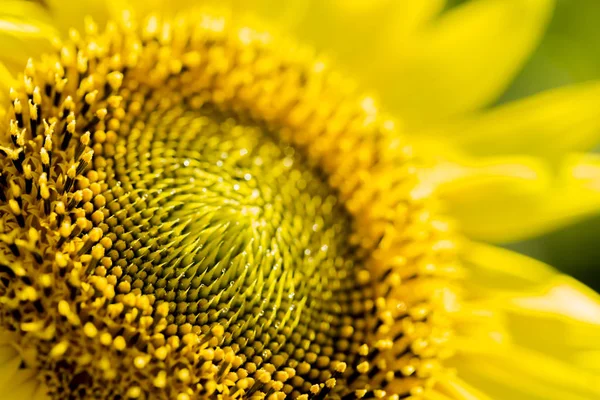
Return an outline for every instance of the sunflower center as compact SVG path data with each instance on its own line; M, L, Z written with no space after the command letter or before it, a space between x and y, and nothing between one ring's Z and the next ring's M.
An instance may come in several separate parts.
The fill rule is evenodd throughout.
M27 65L21 86L11 92L13 103L5 134L0 139L0 322L22 353L24 367L35 368L53 398L163 398L183 400L198 397L359 397L420 394L429 384L448 333L438 301L452 262L445 225L432 217L424 201L413 194L414 169L390 122L381 120L369 99L355 101L336 74L324 74L324 65L306 58L301 50L285 51L251 29L227 29L223 20L209 17L160 22L152 16L140 31L131 20L109 25L101 35L90 21L86 39L74 32L59 53Z
M117 272L117 290L126 294L137 287L145 295L152 295L158 305L165 301L169 306L167 333L184 334L194 329L210 330L211 324L220 323L228 334L225 343L229 344L248 339L248 352L268 350L277 353L287 344L285 332L304 329L309 336L316 336L312 346L328 348L332 356L337 346L331 333L347 327L353 315L361 315L361 308L352 310L350 292L360 304L362 290L356 284L354 250L349 244L350 219L316 169L307 167L306 162L292 147L278 143L261 127L218 112L210 103L198 110L191 111L178 104L154 111L152 106L136 117L124 118L119 127L128 133L117 138L114 162L101 160L113 199L106 204L112 215L105 220L109 229L105 235L114 243L108 254L113 264L106 274ZM150 105L155 100L151 94L146 94Z

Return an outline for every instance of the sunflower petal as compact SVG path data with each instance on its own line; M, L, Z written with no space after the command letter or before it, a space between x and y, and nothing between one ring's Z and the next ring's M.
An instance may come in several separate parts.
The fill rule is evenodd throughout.
M385 88L386 101L413 126L422 126L434 121L472 111L492 101L503 92L537 44L549 19L554 2L550 0L479 0L468 2L452 10L442 17L420 36L400 47L394 37L390 36L378 53L386 55L385 62L371 61L382 68L373 76L380 88Z
M44 2L47 6L48 12L55 26L65 35L71 28L75 28L82 32L84 28L84 17L89 16L93 17L97 23L105 23L109 14L109 9L110 3L106 0L80 0L75 2L71 2L66 7L63 0L45 0Z
M457 330L460 334L457 339L458 355L451 363L457 368L461 378L494 398L539 399L594 399L600 397L600 387L594 383L600 378L598 365L586 363L599 354L600 346L597 341L597 334L600 329L600 296L578 282L557 272L544 264L509 251L475 243L467 243L464 250L466 266L469 273L467 281L467 307L488 310L502 328L487 336L478 335L476 341L467 329ZM519 283L512 285L508 283L514 280Z
M595 81L547 91L528 98L505 105L458 122L437 127L421 134L447 138L463 150L476 155L492 155L524 153L555 158L567 152L588 150L600 140L600 114L597 106L600 102L600 82Z
M514 334L519 340L520 345L553 355L555 357L566 360L572 365L600 374L600 346L597 342L598 334L600 330L600 296L588 288L569 277L562 276L555 279L544 287L540 288L539 292L514 298L505 305L510 316ZM548 334L541 336L532 334L530 327L532 323Z
M395 36L396 41L397 40L416 32L428 22L440 13L444 8L446 4L446 0L397 1L389 0L377 0L373 1L355 0L334 0L333 2L338 12L343 15L348 15L359 18L364 17L365 13L378 9L384 8L389 13L394 13L394 24L390 24L389 29L389 33Z
M468 383L495 399L536 400L590 400L597 399L600 393L596 383L600 377L587 373L564 362L558 361L541 353L533 352L517 346L497 346L489 345L484 348L476 349L466 342L461 350L463 354L455 359L452 364L459 372L460 376Z
M0 57L0 62L12 73L22 69L26 61L30 57L35 56L46 50L50 44L49 40L54 37L58 36L58 32L52 24L45 11L40 5L27 2L11 0L3 3L0 12L0 43L2 43L2 54Z
M478 159L455 155L450 157L453 161L439 160L431 168L422 170L424 186L436 187L444 201L447 213L459 221L463 231L471 237L482 240L497 242L508 242L526 239L562 227L600 211L600 157L593 155L572 155L564 159L557 173L547 164L536 158L520 156L502 157L494 157ZM445 154L452 155L449 149Z
M108 10L115 14L119 15L124 10L129 10L134 12L139 17L143 17L150 13L156 13L160 15L165 15L177 13L184 9L188 8L211 6L218 4L222 5L223 9L231 7L231 0L223 0L219 1L215 0L208 0L201 2L190 0L174 0L170 1L162 0L104 0L107 4Z
M461 379L457 377L451 377L440 380L434 393L439 392L443 393L443 397L441 399L481 400L491 400L488 396L465 382ZM439 400L435 397L430 397L426 396L426 400Z
M476 290L480 287L484 294L489 288L491 282L496 290L513 292L527 289L542 282L550 281L558 272L542 262L518 253L495 246L470 242L465 244L466 248L462 253L463 262L473 266L469 272L470 281L475 282L470 290Z
M235 13L245 17L252 17L256 16L260 17L262 21L267 22L274 28L284 30L292 30L309 21L308 14L312 1L306 1L275 2L272 0L232 0L232 9Z
M0 13L3 17L8 17L15 20L19 20L24 22L35 21L40 21L50 25L51 21L46 8L41 3L18 0L4 0L2 6Z
M487 245L470 243L466 252L465 261L473 267L470 271L470 291L480 298L487 298L484 306L496 309L500 309L508 316L515 341L520 345L552 355L558 358L568 360L571 364L600 373L600 346L596 341L600 326L600 295L572 278L560 274L555 270L543 263L511 251ZM533 324L546 333L542 336L531 330Z

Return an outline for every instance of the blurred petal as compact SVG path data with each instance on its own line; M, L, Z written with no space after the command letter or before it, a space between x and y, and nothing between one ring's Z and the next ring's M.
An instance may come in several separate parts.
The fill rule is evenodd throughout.
M43 0L43 3L46 4L48 11L55 26L59 29L62 34L66 34L70 28L75 28L82 32L84 27L84 17L91 16L97 23L103 23L107 20L109 13L108 6L110 2L103 0L84 0L72 1L66 6L64 0Z
M560 276L540 289L539 293L533 293L521 296L516 296L504 304L509 315L513 331L518 338L519 344L567 361L572 365L600 374L600 345L597 340L600 330L600 299L598 295L588 288L568 276ZM531 332L531 325L550 334L540 336ZM501 295L500 300L504 300Z
M58 36L58 31L52 23L43 7L38 4L16 0L3 1L0 13L0 61L12 75L23 68L28 58L37 55L47 50L52 38Z
M477 155L490 155L524 153L531 155L548 156L558 156L567 152L587 150L595 145L600 139L600 114L597 109L600 102L600 82L596 81L552 90L502 106L458 122L444 126L436 127L433 134L447 138L463 150Z
M600 394L598 363L594 366L583 361L597 358L600 345L597 340L597 335L600 330L600 296L576 281L558 273L546 265L511 252L485 245L469 243L464 252L469 275L467 282L468 291L467 299L472 309L489 310L502 328L488 335L487 340L480 335L477 341L471 340L469 330L460 331L458 340L459 354L452 362L462 379L494 398L503 399L596 399ZM506 285L516 277L517 282L530 282L525 285Z
M398 42L406 41L435 17L443 10L446 0L431 0L409 1L384 0L366 1L353 0L349 1L341 0L319 1L313 0L282 2L274 0L255 0L251 1L233 0L237 14L255 15L265 22L321 52L325 52L328 58L334 59L336 63L351 71L353 75L363 78L370 82L375 62L386 63L391 51L396 51ZM389 35L395 35L393 48L380 49L377 44L384 41L388 42ZM387 89L387 82L382 89Z
M558 272L539 261L521 254L494 246L470 242L465 244L466 248L463 252L462 258L468 265L475 266L469 269L469 282L472 283L471 292L481 290L481 294L485 295L491 284L495 290L502 290L512 292L528 289L542 282L550 281Z
M242 16L259 17L264 21L277 29L282 29L291 30L310 21L308 14L313 2L309 0L301 1L294 1L282 2L270 0L232 0L232 8L234 13Z
M399 46L394 35L387 34L387 40L381 41L383 47L378 47L379 58L370 59L370 63L378 67L371 75L373 82L378 88L386 89L382 93L386 103L414 126L421 126L432 122L475 110L491 102L505 90L537 44L549 19L554 4L552 0L477 0L463 4L444 15L421 35L409 41L403 46Z
M422 185L415 190L425 192L437 190L444 203L446 213L459 221L462 231L472 238L495 242L508 242L526 239L564 226L600 211L600 157L593 155L574 155L565 158L557 172L539 159L523 156L493 157L478 159L458 155L446 145L436 150L432 144L422 145L423 153L444 155L432 162L431 167L421 169Z
M467 382L485 393L494 399L529 400L594 400L600 396L600 391L596 383L600 377L595 376L570 365L552 358L542 353L529 351L528 349L515 346L502 346L489 344L477 348L467 343L460 349L462 354L452 361L451 365L459 371L459 375Z
M488 396L465 382L461 379L457 377L450 377L442 380L436 386L436 390L433 394L434 396L437 392L441 392L444 396L439 398L426 396L426 400L449 400L453 399L470 400L491 400Z
M446 4L446 0L395 1L391 0L376 0L372 1L356 0L333 0L340 14L364 18L365 13L385 7L388 12L395 14L393 27L389 27L391 32L395 34L395 40L401 40L405 36L418 30L442 11Z
M123 10L131 10L138 16L142 17L150 13L156 13L160 15L171 14L178 12L185 8L193 7L208 4L214 4L218 1L207 0L207 1L200 2L189 0L173 0L169 1L163 0L106 0L113 13L118 13ZM231 1L224 0L221 2L228 6Z

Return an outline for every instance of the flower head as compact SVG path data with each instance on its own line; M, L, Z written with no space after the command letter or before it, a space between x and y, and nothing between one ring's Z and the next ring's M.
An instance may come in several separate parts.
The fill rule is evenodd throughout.
M302 48L218 16L203 13L136 19L127 12L102 28L87 18L84 32L71 31L68 38L38 60L30 59L10 93L0 144L0 320L5 376L12 372L28 383L19 388L30 396L57 398L299 398L486 399L485 388L496 394L494 372L511 374L502 363L511 353L521 358L523 374L534 374L541 359L510 322L529 310L556 316L560 326L576 321L590 328L599 322L595 296L536 265L500 250L466 242L440 213L432 187L432 172L392 121L380 113L371 97L358 95L348 80ZM556 394L589 398L597 394L586 371L578 372L578 379ZM509 276L496 262L524 264L522 276ZM556 309L556 298L576 297L581 308ZM553 380L563 366L557 361L540 379ZM472 359L490 363L478 380ZM532 289L534 277L546 275L543 286ZM462 379L470 376L480 392Z

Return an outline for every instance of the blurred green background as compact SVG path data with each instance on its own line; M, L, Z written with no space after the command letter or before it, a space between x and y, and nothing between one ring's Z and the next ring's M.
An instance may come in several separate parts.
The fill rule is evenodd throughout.
M600 0L557 0L557 5L554 15L544 39L525 67L506 94L499 101L504 102L529 95L542 90L567 84L600 78ZM600 290L600 216L533 240L514 244L507 246L546 262L576 277L597 290Z

